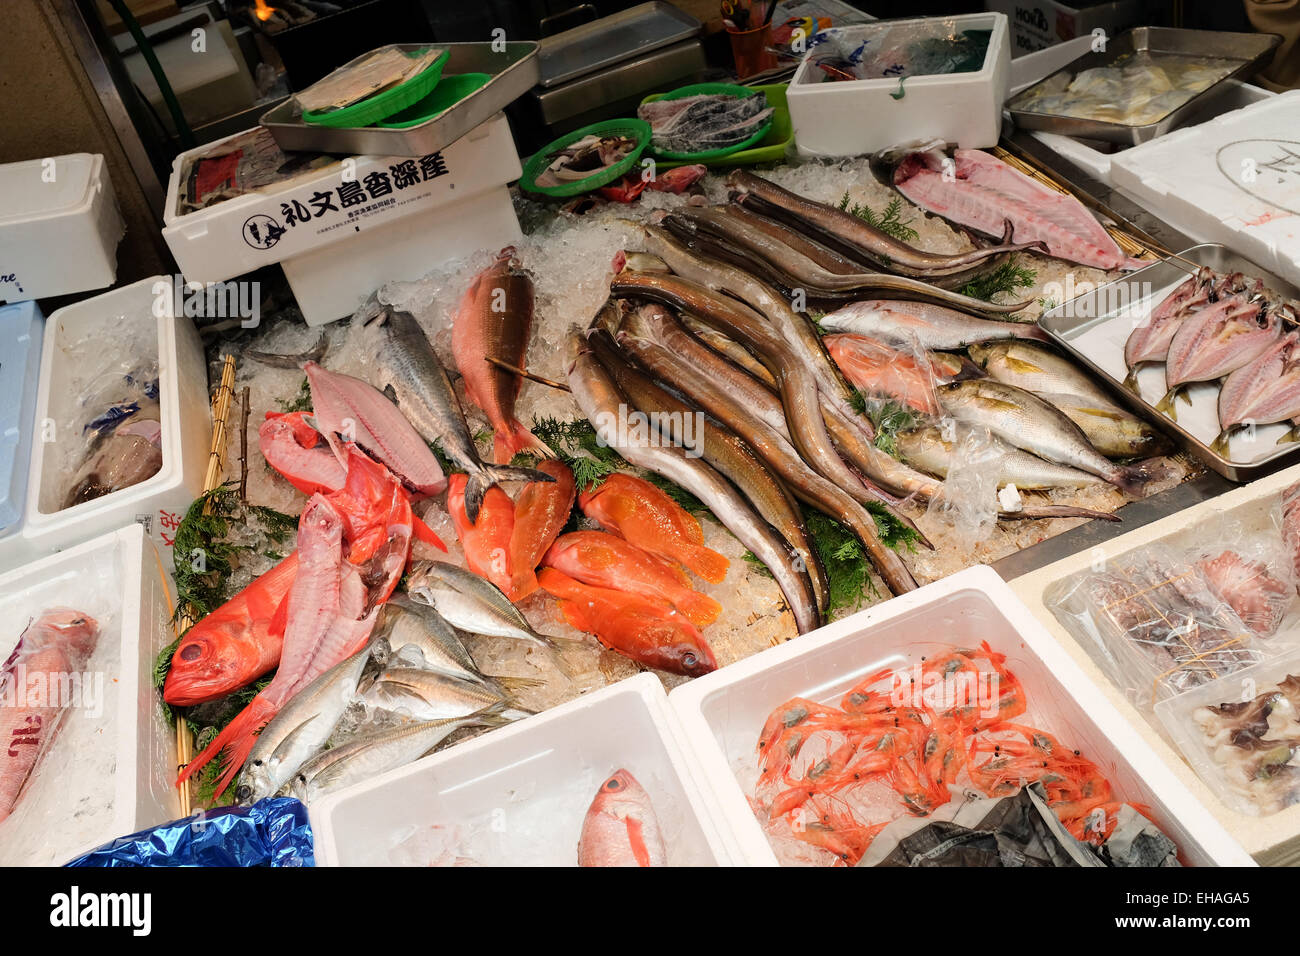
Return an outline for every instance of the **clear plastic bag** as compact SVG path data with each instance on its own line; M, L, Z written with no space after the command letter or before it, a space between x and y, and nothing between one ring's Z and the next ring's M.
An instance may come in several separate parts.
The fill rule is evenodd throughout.
M1300 589L1300 481L1285 489L1281 494L1277 507L1274 512L1274 523L1278 528L1292 564L1293 573L1297 588Z
M929 515L940 519L952 527L956 545L972 552L979 542L987 540L996 524L999 512L998 488L1001 475L1001 444L985 429L964 426L950 418L940 422L939 430L944 440L950 443L951 452L941 494L931 499L927 510Z
M976 72L983 68L991 37L991 31L975 29L960 30L952 19L933 18L922 21L902 24L882 24L868 28L831 29L819 32L812 39L816 49L813 60L818 69L808 72L803 82L880 79Z
M1138 706L1149 707L1156 701L1218 679L1263 660L1252 629L1213 590L1201 569L1165 545L1151 545L1090 569L1054 586L1046 596L1046 604L1060 621L1095 657L1113 680Z
M1257 637L1266 639L1275 635L1296 598L1295 572L1290 557L1280 536L1271 528L1256 532L1243 531L1241 525L1224 517L1216 533L1205 532L1199 535L1204 544L1189 549L1187 557L1204 575L1211 590L1231 607Z

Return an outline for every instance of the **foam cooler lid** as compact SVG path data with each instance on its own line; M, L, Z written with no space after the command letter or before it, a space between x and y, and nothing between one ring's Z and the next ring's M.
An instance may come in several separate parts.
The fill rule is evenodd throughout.
M36 159L0 165L0 225L14 224L72 211L84 204L91 185L92 176L102 161L96 156L85 152L44 159Z
M1295 282L1300 282L1300 91L1293 91L1224 115L1202 125L1178 131L1115 155L1111 161L1113 183L1154 210L1210 241L1222 242L1241 254Z
M33 419L39 372L43 326L43 316L34 302L23 302L0 307L0 536L4 536L17 522L23 511L32 437L35 430Z

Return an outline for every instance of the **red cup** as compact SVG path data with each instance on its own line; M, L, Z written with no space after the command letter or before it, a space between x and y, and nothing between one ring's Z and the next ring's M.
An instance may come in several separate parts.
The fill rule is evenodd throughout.
M731 45L737 77L743 79L776 68L779 60L771 50L772 40L771 21L760 27L742 31L727 30Z

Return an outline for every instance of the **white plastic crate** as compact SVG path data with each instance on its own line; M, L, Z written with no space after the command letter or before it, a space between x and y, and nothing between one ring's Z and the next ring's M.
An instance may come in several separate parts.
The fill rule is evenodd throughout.
M263 191L247 194L183 216L177 214L178 191L194 150L176 158L170 178L162 233L187 280L205 283L223 281L273 263L281 263L308 325L320 325L349 316L380 285L389 280L414 280L426 274L433 265L485 248L496 249L517 241L522 235L507 187L522 171L505 115L499 114L439 152L418 158L361 156L343 159ZM415 182L394 172L400 164L414 164Z
M786 93L799 155L806 157L829 157L859 155L910 142L938 138L965 148L984 148L996 145L1000 135L1003 102L1009 89L1010 65L1007 17L999 12L947 17L884 21L873 24L835 28L832 32L850 43L862 42L891 28L934 22L954 30L992 30L983 68L974 72L907 77L903 83L904 96L895 100L901 83L895 78L826 82L804 82L818 71L814 61L825 49L813 45L798 68Z
M33 435L33 424L39 372L44 321L41 311L35 302L22 302L0 308L0 390L0 541L20 533Z
M101 154L79 153L0 165L0 302L18 302L103 288L113 284L116 270L116 247L125 230L104 161Z
M0 824L0 860L6 865L60 865L115 838L179 817L174 732L166 722L152 680L154 659L172 640L170 621L172 601L160 558L140 527L132 525L0 576L0 618L6 622L0 637L0 661L8 657L30 617L49 607L70 607L93 615L101 625L100 642L86 667L91 671L116 659L116 666L102 672L102 717L92 717L87 696L67 712L44 762L54 760L60 772L42 778L40 763L12 817ZM111 766L111 783L104 774L82 775L82 768Z
M134 522L143 524L169 570L172 566L172 542L177 522L202 490L212 432L205 360L200 340L190 318L155 314L158 291L164 289L170 303L172 278L158 275L57 310L46 321L35 413L36 429L29 468L22 533L0 541L0 571L35 557L49 554ZM77 370L63 350L86 334L102 335L107 347L132 329L146 337L148 328L155 329L158 363L162 466L155 475L133 486L66 509L58 507L80 459L75 447L82 437L60 434L57 423L79 398L68 385ZM62 441L72 442L74 447L58 447Z
M620 767L628 770L649 793L664 832L670 865L727 865L733 858L726 835L715 825L715 810L697 781L697 772L678 738L680 732L658 678L641 674L466 742L327 797L309 807L319 865L363 866L428 863L415 850L435 827L461 828L456 832L473 834L459 843L460 853L483 865L576 865L578 844L585 815L602 782Z
M940 645L977 645L983 641L1007 656L1009 669L1022 681L1029 704L1029 716L1022 719L1080 748L1112 783L1118 798L1149 807L1153 821L1179 846L1184 863L1196 865L1247 865L1251 859L1186 789L1019 601L997 574L987 567L974 567L844 619L812 633L675 688L669 698L741 851L743 863L774 866L778 861L737 780L736 768L752 756L759 734L772 710L795 695L819 701L836 701L861 678L884 667L911 664Z
M1045 604L1044 597L1057 583L1101 563L1119 558L1134 550L1157 542L1177 547L1206 543L1207 530L1217 529L1221 520L1245 534L1270 528L1278 493L1300 479L1300 465L1241 487L1014 580L1010 587L1063 648L1076 665L1100 688L1109 705L1121 713L1135 735L1156 754L1167 769L1211 812L1220 824L1262 865L1295 865L1300 863L1300 804L1265 817L1248 816L1229 808L1197 775L1160 732L1157 717L1140 712L1105 674L1086 649L1069 633ZM1271 639L1277 651L1285 651L1285 633Z

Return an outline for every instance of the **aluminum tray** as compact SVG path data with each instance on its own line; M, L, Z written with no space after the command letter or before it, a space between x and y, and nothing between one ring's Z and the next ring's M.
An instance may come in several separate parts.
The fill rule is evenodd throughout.
M1300 443L1276 445L1274 441L1288 430L1288 424L1257 426L1253 435L1239 434L1229 443L1230 459L1216 454L1209 446L1217 433L1217 383L1199 383L1189 388L1190 408L1180 400L1177 407L1180 421L1173 421L1153 407L1164 393L1163 365L1147 366L1138 376L1139 396L1121 386L1126 373L1122 348L1130 332L1171 289L1189 276L1186 268L1164 259L1045 312L1038 322L1059 346L1109 384L1123 404L1170 435L1175 442L1214 471L1232 481L1246 482L1300 460ZM1200 244L1181 252L1181 257L1221 272L1237 271L1262 279L1267 288L1293 298L1300 294L1299 288L1218 244Z
M496 52L490 42L440 44L451 51L443 75L477 72L491 74L489 82L435 117L417 125L401 129L391 129L376 127L331 129L304 123L293 96L263 114L260 123L270 131L281 150L349 155L422 156L442 149L481 124L534 86L539 78L538 43L533 41L506 42L504 52ZM429 44L397 44L401 50L417 50Z
M646 53L696 36L702 27L700 21L667 3L655 1L638 5L543 39L540 45L541 86L548 89Z
M1276 34L1254 34L1155 27L1137 27L1110 41L1103 52L1089 52L1042 80L1017 94L1008 101L1007 108L1017 127L1138 146L1179 126L1208 99L1224 90L1226 81L1254 72L1282 41ZM1074 75L1086 69L1111 66L1122 57L1137 52L1176 54L1218 58L1237 62L1235 68L1220 80L1152 124L1137 126L1036 112L1016 108L1015 104L1038 87L1061 74Z

